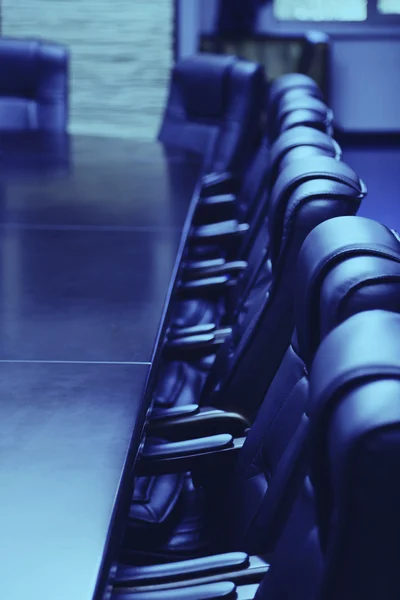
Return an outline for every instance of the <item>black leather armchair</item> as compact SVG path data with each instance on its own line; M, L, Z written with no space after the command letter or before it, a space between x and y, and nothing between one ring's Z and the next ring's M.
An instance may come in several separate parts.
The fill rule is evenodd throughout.
M178 145L202 153L205 157L205 171L219 173L204 181L206 186L215 186L212 193L216 193L215 178L220 179L223 172L230 171L233 175L240 174L254 151L261 132L261 115L265 94L265 77L261 65L233 57L208 54L201 54L181 60L173 69L167 106L159 133L159 139L165 143ZM224 179L231 179L229 173Z
M31 40L0 38L0 129L13 130L33 130L62 131L66 129L68 118L68 72L69 56L66 48L53 43Z

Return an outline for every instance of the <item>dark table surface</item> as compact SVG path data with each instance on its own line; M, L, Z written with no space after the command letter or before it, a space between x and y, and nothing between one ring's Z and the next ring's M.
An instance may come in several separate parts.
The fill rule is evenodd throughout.
M143 395L176 264L184 222L201 168L199 157L163 147L160 143L108 138L1 134L0 139L0 406L0 554L2 595L10 600L89 600L100 597L118 533L115 524L119 506L130 500L124 496L124 482L138 447L146 411Z

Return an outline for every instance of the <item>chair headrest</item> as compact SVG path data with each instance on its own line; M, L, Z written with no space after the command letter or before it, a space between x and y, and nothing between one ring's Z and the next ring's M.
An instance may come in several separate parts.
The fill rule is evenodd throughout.
M377 310L363 312L352 316L333 330L321 343L316 354L311 368L310 381L310 400L308 411L309 417L318 418L327 407L332 408L331 404L337 397L340 391L349 390L351 384L367 382L382 377L400 379L400 315L389 311Z
M269 91L269 109L274 110L277 104L285 93L295 89L301 89L306 93L322 99L322 93L315 81L310 77L304 74L296 73L291 73L283 75L275 80L271 85Z
M237 59L235 57L209 54L200 54L181 60L174 68L172 79L181 91L181 101L188 116L208 119L219 118L224 114L228 101L231 71Z
M313 146L322 150L327 151L332 150L339 159L341 155L341 151L340 147L332 137L324 132L305 126L299 126L283 132L276 140L272 146L271 151L271 161L272 169L277 169L282 159L286 153L299 146Z
M296 109L286 114L281 120L280 131L283 132L292 129L301 125L311 127L330 134L331 130L331 124L333 120L333 113L328 107L324 113L319 111L303 108L305 109Z
M329 110L326 104L321 100L312 96L304 95L296 98L288 99L284 97L281 102L278 109L278 117L281 121L285 117L290 113L296 110L309 110L321 115L326 116Z
M337 324L357 312L382 308L396 311L400 310L400 243L389 229L375 221L361 217L344 216L328 220L316 227L307 237L300 251L296 274L296 326L298 349L304 361L309 365L321 340Z
M270 258L273 263L277 260L284 241L284 232L289 233L290 218L302 197L298 197L294 206L292 202L292 212L289 216L289 219L285 216L291 196L300 185L311 180L325 180L327 186L330 181L333 185L328 186L325 192L325 198L328 192L334 196L336 188L341 194L345 185L351 191L352 195L360 199L365 195L366 189L363 183L349 166L331 157L317 156L308 158L306 168L303 160L294 161L281 171L272 190L268 211L270 238ZM310 193L324 194L320 182L318 190L308 187Z

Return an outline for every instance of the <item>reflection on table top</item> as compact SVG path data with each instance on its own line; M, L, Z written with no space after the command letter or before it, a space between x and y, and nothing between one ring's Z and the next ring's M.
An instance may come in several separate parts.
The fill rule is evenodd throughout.
M23 600L29 590L31 600L90 600L102 592L96 578L109 567L110 549L120 534L115 527L109 539L116 508L123 500L124 478L129 478L125 464L137 449L146 410L143 395L188 208L201 170L201 160L196 156L151 142L82 136L0 135L0 405L0 485L3 490L0 503L2 590L8 599Z

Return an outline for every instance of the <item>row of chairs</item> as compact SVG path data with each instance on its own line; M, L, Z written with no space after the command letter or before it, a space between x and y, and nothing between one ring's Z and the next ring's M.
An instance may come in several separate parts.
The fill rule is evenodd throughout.
M320 134L319 129L330 130L331 112L326 108L321 111L306 111L307 124L312 124L316 131L309 127L283 128L282 136L274 145L271 153L274 158L271 174L269 167L269 147L272 133L265 137L243 181L241 195L231 198L233 206L245 206L249 223L241 224L234 220L194 227L188 243L187 255L202 254L203 260L184 260L183 275L189 270L189 281L183 281L179 290L182 296L202 293L202 297L179 300L174 307L168 342L163 350L167 356L155 393L155 404L164 410L156 413L152 430L154 434L164 433L168 424L168 437L175 435L171 428L184 427L187 436L188 421L176 420L179 415L176 410L165 410L182 405L180 416L198 405L234 408L242 414L236 433L241 433L250 422L248 418L254 416L272 379L290 339L293 318L287 318L289 299L284 282L279 282L282 273L288 279L304 235L281 250L280 221L294 187L299 186L302 192L308 179L313 178L324 194L326 190L325 179L331 177L340 183L342 177L352 176L356 189L345 189L343 208L339 202L338 214L351 214L355 212L364 193L363 184L351 170L339 163L340 149L326 132ZM269 113L271 122L282 122L308 104L312 105L321 92L311 79L295 75L276 82L271 94ZM259 345L264 346L265 335L277 337L269 360L270 372L259 373L260 361L252 359ZM199 434L198 424L214 418L205 408L199 416L189 418L193 434ZM205 198L210 200L212 209L222 195L208 195L216 189L211 184L200 195L202 207ZM303 202L314 201L319 187L305 193ZM186 61L204 66L207 59L202 55ZM224 256L204 261L204 250ZM315 162L305 169L303 160L312 156ZM268 300L260 305L259 298L269 292ZM215 351L221 345L216 363L212 364ZM252 400L243 404L243 400L250 392ZM170 358L186 358L192 354L190 362ZM273 278L279 281L274 293ZM246 338L253 332L251 345ZM331 157L331 162L324 160L324 156ZM234 331L228 325L236 323ZM166 424L167 416L174 420ZM294 206L297 213L301 205ZM278 178L281 169L284 173Z
M379 309L397 310L399 244L396 235L377 223L354 216L366 192L365 185L341 159L341 150L331 136L332 113L324 104L317 86L307 77L295 75L278 79L268 93L268 130L244 172L213 172L203 178L178 282L177 292L171 303L169 324L153 398L153 408L141 457L136 466L137 478L114 590L115 598L253 598L257 592L259 598L343 598L358 595L357 573L331 557L328 544L338 544L338 557L346 544L356 546L364 521L339 540L330 519L338 506L332 492L329 470L314 469L313 452L330 466L331 448L343 458L340 467L347 468L348 434L359 442L363 413L352 415L353 400L347 401L347 384L357 377L356 361L364 357L357 349L384 332L387 314L373 313L374 335L364 341L366 328L357 312ZM333 400L340 406L342 397L351 420L331 421ZM385 574L385 566L361 588L375 594ZM340 504L341 526L349 517L347 502ZM351 331L355 342L349 354L346 345ZM331 426L343 442L337 449ZM366 554L345 555L356 562ZM343 570L337 588L331 580ZM368 509L368 497L356 499ZM313 363L314 385L308 376ZM324 536L323 543L318 542L318 531ZM318 437L323 429L329 436Z
M157 600L163 598L205 598L312 599L397 598L399 594L397 571L399 556L399 487L398 483L400 418L398 395L400 320L399 312L400 248L398 235L376 222L360 217L338 217L320 224L308 236L300 253L296 278L296 328L290 344L257 418L240 450L224 440L225 447L210 447L206 454L192 452L188 459L168 463L172 470L190 466L212 497L209 525L216 535L215 554L195 559L141 566L119 566L114 597L120 600Z
M207 173L204 183L214 194L220 184L224 185L233 174L241 175L248 166L248 161L260 139L267 118L271 136L301 124L307 124L325 130L326 124L321 116L328 109L321 103L322 93L309 76L300 73L278 78L270 88L262 65L234 57L204 53L180 60L173 68L167 104L159 133L159 139L163 142L201 153L205 159L204 167ZM285 105L280 107L280 99L285 96ZM266 97L268 91L269 105L266 112ZM280 115L274 114L279 104ZM326 117L331 122L331 112ZM316 118L315 111L321 117Z

